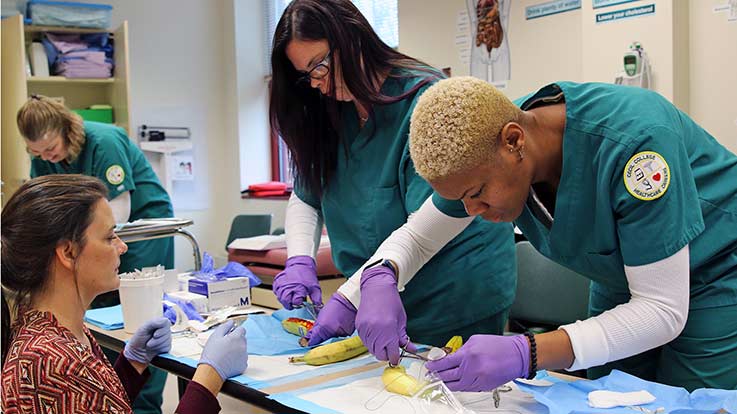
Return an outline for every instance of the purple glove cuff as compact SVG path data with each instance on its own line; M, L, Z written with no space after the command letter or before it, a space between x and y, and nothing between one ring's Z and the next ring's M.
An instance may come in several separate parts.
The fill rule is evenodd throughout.
M531 357L530 344L526 336L524 335L516 335L512 337L515 348L519 352L521 359L522 365L521 367L522 371L518 374L517 378L527 378L529 374L530 368L530 361Z
M285 263L285 268L295 265L302 265L310 267L312 270L316 270L316 265L315 261L312 257L305 255L298 256L293 256L288 258Z
M348 309L353 311L354 313L357 311L355 306L346 298L340 293L337 292L332 295L332 299L333 299L341 304Z
M397 283L395 274L391 269L385 266L377 266L366 269L362 272L360 286L362 290L365 284L369 283L369 282L373 284L377 283L382 284L392 284L396 286Z

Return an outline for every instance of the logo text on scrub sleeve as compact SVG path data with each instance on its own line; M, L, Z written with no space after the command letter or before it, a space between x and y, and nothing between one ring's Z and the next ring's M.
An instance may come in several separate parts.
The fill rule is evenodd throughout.
M656 152L652 151L644 151L636 154L630 158L626 165L623 173L624 185L628 192L635 198L645 201L649 201L654 200L663 196L667 190L670 182L670 172L668 164L662 156Z

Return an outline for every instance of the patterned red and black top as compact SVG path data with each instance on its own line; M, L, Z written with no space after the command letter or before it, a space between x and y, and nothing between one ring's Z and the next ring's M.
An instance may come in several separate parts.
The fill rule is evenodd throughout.
M64 414L69 413L132 413L130 403L138 394L151 374L147 369L140 375L124 356L118 358L113 369L89 330L84 326L84 332L91 345L91 349L77 340L70 330L60 325L52 313L30 309L22 312L13 328L13 342L9 348L2 372L2 412L7 414L24 413ZM218 413L221 407L214 395L199 383L191 381L176 410L179 414L200 413Z
M13 328L13 341L9 349L2 373L3 413L79 413L83 412L116 413L132 413L127 388L134 388L137 393L149 375L139 375L138 381L130 387L125 387L90 332L84 327L85 334L92 345L91 349L75 338L71 331L60 325L51 313L30 309L22 312Z

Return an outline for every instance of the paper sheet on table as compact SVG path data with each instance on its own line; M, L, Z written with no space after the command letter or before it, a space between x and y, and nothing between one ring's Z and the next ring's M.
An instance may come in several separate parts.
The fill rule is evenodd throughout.
M540 402L548 407L551 414L566 414L572 411L579 413L616 413L633 414L632 408L626 407L618 407L607 409L593 408L588 405L588 393L597 390L606 390L624 392L646 390L655 396L656 400L652 403L639 406L652 411L664 406L666 412L671 412L675 410L707 410L713 412L723 409L731 413L737 412L737 391L733 391L709 389L699 389L690 394L684 388L674 387L643 380L636 377L614 369L610 375L591 381L559 382L550 387L536 387L520 384L520 388L530 393Z
M289 357L284 355L269 356L255 355L251 354L249 348L249 355L248 368L245 373L249 379L241 382L258 389L308 379L318 375L323 375L372 363L377 362L375 358L368 354L343 362L322 366L312 366L305 364L293 364L288 361ZM195 337L180 336L175 335L172 342L172 347L169 354L177 358L190 359L198 362L203 348L202 343Z
M301 308L290 311L283 309L277 311L270 315L251 315L245 323L249 355L276 355L303 354L310 349L301 347L298 342L299 337L285 331L281 325L281 321L290 317L297 317L307 319L313 319L305 308ZM344 338L334 338L323 343L333 342Z
M326 375L335 372L349 369L377 362L375 358L368 354L363 356L346 361L322 366L312 366L305 364L294 364L288 362L288 357L284 356L269 356L249 355L249 366L248 375L252 378L268 382L268 386L280 385L281 384L309 379L319 375Z
M86 310L84 320L87 322L107 330L111 330L122 329L124 325L122 310L121 304L116 306L101 308Z
M290 375L295 375L314 370L320 368L317 366L312 366L304 364L293 364L288 362L288 356L271 356L249 355L249 362L248 375L254 379L263 380L268 380L282 377Z
M172 339L172 347L169 353L177 357L188 357L195 360L199 360L203 348L200 346L196 337L189 337L179 336Z
M342 379L347 384L337 387L328 387L324 385L312 388L303 393L276 395L269 397L286 405L309 412L326 412L320 409L306 410L313 403L326 409L349 414L374 414L378 412L415 413L420 414L424 412L412 403L410 398L388 392L384 388L381 378L383 368L356 375L348 379ZM490 412L501 414L515 412L521 414L544 414L548 412L544 406L538 403L529 395L523 392L514 384L510 384L513 391L502 394L499 408L494 408L492 392L480 393L453 393L465 407L473 410L478 413ZM440 414L455 413L451 408L440 404L433 404L428 412ZM407 371L414 375L418 371L414 363Z

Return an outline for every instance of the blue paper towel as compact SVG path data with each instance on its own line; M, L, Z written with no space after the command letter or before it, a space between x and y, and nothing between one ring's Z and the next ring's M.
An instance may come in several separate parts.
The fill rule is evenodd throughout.
M632 408L626 407L618 407L607 409L593 408L588 405L588 393L597 390L606 390L620 392L628 392L646 390L657 398L653 403L640 406L653 411L660 407L664 407L666 412L671 412L675 410L708 410L712 412L722 409L732 413L737 412L737 391L733 391L710 389L699 389L690 394L685 389L646 381L626 373L614 369L610 375L591 381L558 382L549 387L538 387L517 383L521 389L532 394L537 401L547 406L550 414L587 413L614 413L633 414Z
M122 308L120 304L115 306L87 310L85 313L84 321L107 330L111 330L122 329L124 325L123 320Z
M249 354L258 355L274 355L301 354L305 353L308 349L299 345L297 336L285 331L281 325L281 321L290 317L295 317L307 319L312 319L307 310L302 308L289 311L284 309L275 312L271 315L250 315L245 323L248 343L248 350ZM344 338L333 338L323 343L328 343L343 339Z

